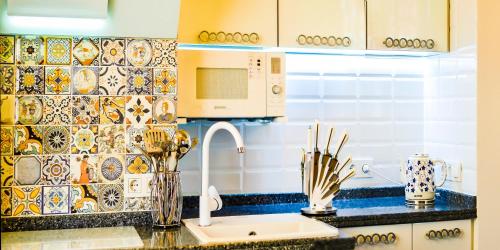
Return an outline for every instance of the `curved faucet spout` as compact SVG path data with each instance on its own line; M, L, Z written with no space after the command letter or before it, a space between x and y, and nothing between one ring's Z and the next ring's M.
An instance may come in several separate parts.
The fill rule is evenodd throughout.
M210 219L211 215L210 212L216 209L220 209L222 206L220 199L216 191L209 193L209 148L211 140L217 130L224 129L231 133L236 143L238 153L244 153L244 147L243 140L239 132L234 125L227 122L217 122L210 127L207 131L203 140L202 153L202 190L200 198L199 215L199 226L208 226L211 224ZM216 204L212 206L210 204Z

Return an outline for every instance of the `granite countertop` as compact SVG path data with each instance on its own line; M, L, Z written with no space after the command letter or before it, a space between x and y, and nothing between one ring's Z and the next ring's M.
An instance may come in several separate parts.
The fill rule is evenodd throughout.
M476 218L476 197L440 189L436 197L436 204L433 208L417 209L405 207L404 191L402 187L391 187L389 188L368 188L343 190L333 204L338 210L336 216L315 216L314 218L339 228L341 233L339 237L325 238L316 238L297 240L281 240L277 241L237 243L208 246L202 246L186 227L165 230L151 228L150 212L134 212L91 215L76 215L12 218L1 218L2 232L15 231L74 228L134 226L140 237L146 249L164 248L193 249L241 249L250 248L309 249L354 249L354 239L344 234L341 228L346 227L411 223L467 219ZM301 194L249 194L247 195L223 195L224 206L221 211L212 212L212 216L221 216L284 213L298 213L302 207L307 207L306 197ZM194 218L198 216L198 197L185 197L184 201L183 218ZM4 242L4 233L2 233L2 242Z

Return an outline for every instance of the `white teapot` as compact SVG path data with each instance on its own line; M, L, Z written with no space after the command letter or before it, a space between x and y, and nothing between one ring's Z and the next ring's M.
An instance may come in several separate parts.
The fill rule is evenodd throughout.
M426 154L415 154L410 156L406 162L406 164L401 166L401 179L405 185L405 192L406 204L410 206L426 206L434 204L436 186L437 188L443 185L446 179L447 173L447 166L444 160L433 160ZM435 164L441 164L441 178L436 184L435 179Z

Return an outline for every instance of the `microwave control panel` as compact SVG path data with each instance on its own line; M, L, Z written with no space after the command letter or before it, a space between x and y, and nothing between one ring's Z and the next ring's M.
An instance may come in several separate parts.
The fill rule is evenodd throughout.
M285 116L286 87L285 80L285 53L266 53L266 67L267 97L267 116L274 117Z
M248 75L249 79L261 79L265 77L266 71L265 73L266 63L266 57L265 53L250 53L248 61Z

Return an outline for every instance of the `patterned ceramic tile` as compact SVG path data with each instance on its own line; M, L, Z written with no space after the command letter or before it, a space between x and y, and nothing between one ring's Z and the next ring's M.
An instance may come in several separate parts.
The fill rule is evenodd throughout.
M0 63L6 63L13 64L14 62L15 45L15 41L14 36L9 36L1 35L0 38Z
M125 39L107 38L101 38L101 65L106 66L112 65L125 66Z
M101 125L99 128L99 153L101 154L126 153L125 144L125 130L124 125Z
M31 95L44 94L44 72L43 67L39 66L18 66L17 71L17 76L16 93L18 94Z
M35 65L40 65L44 63L45 56L44 41L43 37L37 36L21 36L17 38L17 43L16 48L17 52L16 56L18 64Z
M12 126L0 126L0 155L13 155L14 153L13 149L14 141L14 127Z
M177 74L175 69L174 69L155 68L157 69L154 69L154 75L153 90L155 95L176 94L177 84Z
M46 66L45 69L45 94L70 94L71 78L71 67L50 67Z
M14 155L41 155L43 151L42 142L43 131L43 127L39 126L16 126L14 133Z
M71 65L71 55L72 49L71 45L72 41L71 38L48 37L46 40L46 64L53 65Z
M70 195L71 199L71 213L93 213L98 211L97 201L98 191L98 185L95 184L91 185L71 185L71 193Z
M82 126L72 126L71 131L72 135L71 148L71 154L96 154L98 150L98 125L84 125Z
M69 192L69 188L68 184L63 186L46 186L42 187L43 202L43 206L42 210L43 214L65 214L69 213L69 200L70 196Z
M79 125L88 124L99 124L99 96L72 96L72 108L73 124L81 124Z
M152 48L150 40L146 39L127 39L126 56L128 63L127 65L135 66L139 67L143 66L147 66L150 64L153 54Z
M138 145L142 148L144 149L145 147L144 140L143 136L145 131L149 129L149 126L139 125L129 125L127 126L126 137L126 145L127 153L142 153L138 148L137 150L136 145Z
M126 154L127 169L127 173L132 174L142 174L149 173L151 170L150 165L151 167L151 163L147 158L147 157L141 154L128 154L127 156Z
M125 107L126 114L126 124L152 124L152 96L126 96L126 109Z
M25 187L13 187L13 194L12 203L13 211L12 215L17 216L21 215L23 216L36 215L40 215L41 213L42 202L41 187L37 186L27 186Z
M9 94L14 94L15 90L15 85L16 81L15 74L15 69L16 69L14 65L0 65L0 94L4 95Z
M12 214L12 188L10 187L2 187L1 190L1 211L0 215L3 216L11 216Z
M163 39L152 39L153 54L152 65L155 67L177 67L176 56L176 51L177 43L175 40Z
M69 184L70 172L70 157L67 155L52 155L50 156L45 156L43 159L42 174L40 184L43 185L54 185Z
M65 126L49 126L44 129L43 148L45 154L68 154L70 150L71 135L70 134L69 127Z
M44 112L43 119L43 123L47 125L67 125L71 124L71 98L68 96L56 95L58 96L43 96L43 108Z
M3 125L13 125L15 121L16 100L14 95L0 95L0 124Z
M99 167L100 181L106 183L120 183L123 178L125 166L125 161L123 155L99 155Z
M147 211L151 210L151 202L150 197L131 197L125 199L124 210L127 211Z
M17 96L17 124L32 125L41 123L43 115L43 103L41 98L37 96Z
M1 186L9 186L13 185L14 175L14 157L12 156L0 156L1 176Z
M129 69L128 67L127 86L128 94L135 95L148 95L152 94L152 68L136 68L130 67Z
M100 186L98 199L99 209L100 212L121 211L123 210L124 200L124 196L123 185L119 184L105 184Z
M127 74L125 67L118 67L112 66L110 67L100 67L99 86L99 91L100 95L121 95L125 94L126 90Z
M154 123L161 124L166 124L174 122L176 118L176 103L174 98L169 96L155 96L153 100L153 119Z
M88 38L74 37L73 40L73 65L78 65L89 66L93 65L96 66L100 63L98 62L99 54L99 38Z
M37 185L41 178L42 160L37 156L21 156L16 158L15 157L14 170L14 180L16 185Z
M100 124L124 124L125 108L125 97L120 97L100 96Z
M71 184L82 184L95 183L99 181L98 160L98 155L71 155L71 167L70 171L71 175Z
M72 67L72 90L73 94L78 95L97 95L99 92L98 80L99 80L99 67Z

